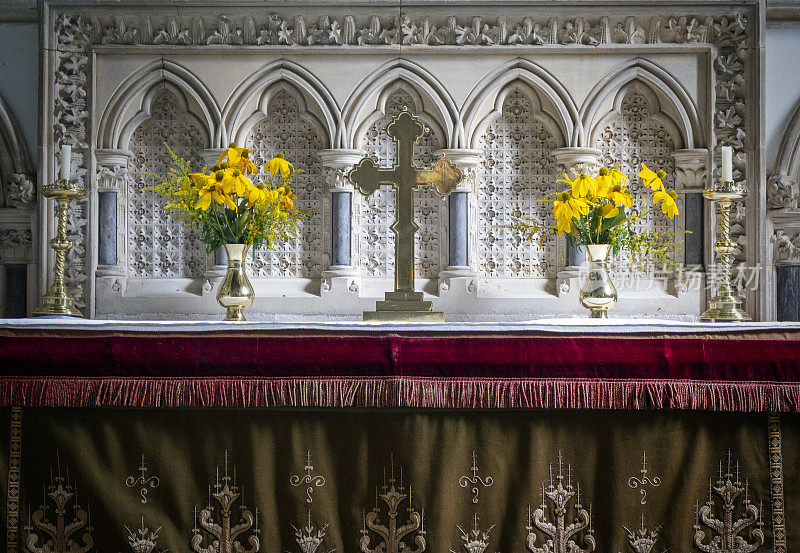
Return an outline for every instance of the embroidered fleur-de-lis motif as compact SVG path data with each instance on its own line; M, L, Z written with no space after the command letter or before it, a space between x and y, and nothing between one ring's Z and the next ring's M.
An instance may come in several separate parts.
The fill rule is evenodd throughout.
M640 471L641 476L639 477L633 476L629 478L628 484L630 488L635 489L639 488L641 497L640 502L642 504L646 504L647 491L646 491L645 486L650 485L648 486L658 487L661 483L660 477L653 477L652 479L647 475L648 471L646 465L646 452L643 452L643 463L642 468Z
M144 454L142 454L140 466L138 470L140 474L138 477L132 476L126 477L125 485L131 488L140 486L139 492L142 499L139 501L143 504L147 503L148 486L154 489L158 487L160 483L159 477L155 476L145 476L148 470L145 464Z
M472 491L473 495L472 502L478 504L479 484L485 487L489 487L493 485L493 478L489 476L485 478L478 475L478 469L475 450L472 453L472 469L471 467L472 476L465 475L459 478L459 485L463 488L465 488L472 484Z
M292 475L290 478L290 484L296 487L305 484L307 485L306 490L307 503L313 503L312 495L316 487L322 487L325 483L325 478L321 475L313 475L314 467L312 463L310 451L308 451L306 464L304 468L306 474L302 475Z

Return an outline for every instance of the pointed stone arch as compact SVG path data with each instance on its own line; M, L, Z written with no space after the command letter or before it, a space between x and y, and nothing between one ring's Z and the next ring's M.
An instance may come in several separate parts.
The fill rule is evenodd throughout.
M508 83L491 95L492 110L482 109L483 118L471 125L473 137L472 147L483 152L476 189L476 223L477 239L475 244L477 271L482 278L508 282L523 279L553 279L556 275L558 260L557 240L552 236L546 236L543 243L522 240L520 233L508 231L498 232L498 227L513 223L514 219L523 215L536 219L546 226L549 215L548 204L540 200L557 189L557 163L551 152L566 145L566 138L562 122L555 119L552 114L542 110L541 91L522 79Z
M556 124L565 144L571 144L580 133L580 120L576 104L564 86L552 75L542 67L526 59L517 58L502 65L485 76L472 90L462 106L464 137L463 147L474 148L487 121L495 119L500 113L498 106L502 107L503 99L498 99L515 82L522 82L535 92L536 100L541 108Z
M297 64L286 60L279 60L264 67L237 86L225 104L222 117L225 142L247 134L247 130L242 132L248 123L252 123L252 116L257 109L263 110L277 86L290 85L302 102L306 112L316 120L316 124L322 131L327 143L326 147L334 148L342 146L345 131L342 124L338 105L330 92L320 80L309 71ZM254 110L253 101L257 104Z
M396 86L396 82L405 82L422 101L421 110L430 121L435 123L443 130L442 139L447 142L441 147L453 147L460 143L459 134L461 133L457 108L450 94L439 80L425 68L406 59L398 58L378 67L363 79L356 87L345 103L342 112L342 117L346 131L345 142L349 148L354 148L360 135L358 129L364 129L365 120L380 112L381 98L386 98L385 91L388 87Z
M180 92L180 96L186 103L188 111L198 119L207 133L210 147L221 144L221 113L217 104L207 87L190 71L177 63L166 60L156 60L138 70L125 79L108 101L100 119L97 142L98 148L123 149L130 139L130 133L148 116L145 109L147 96L161 84L170 85ZM145 99L141 103L142 108L137 114L129 115L130 106L136 103L136 99L144 94Z
M658 115L667 124L678 131L676 138L682 142L676 148L691 149L705 147L705 134L699 120L696 106L686 90L670 73L653 62L640 58L634 58L613 69L593 87L580 110L583 134L579 141L579 146L591 146L610 113L603 113L603 108L610 96L614 98L613 109L618 111L619 105L624 97L620 92L633 82L639 82L658 99Z

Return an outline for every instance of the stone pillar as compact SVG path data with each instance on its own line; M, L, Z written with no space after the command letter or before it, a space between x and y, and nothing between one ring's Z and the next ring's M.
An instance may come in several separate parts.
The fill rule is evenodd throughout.
M477 291L476 253L477 241L476 225L477 221L477 175L478 167L482 160L483 150L469 149L444 149L433 153L437 156L444 155L464 173L464 178L448 196L448 267L439 273L439 289L441 293L465 293L474 295Z
M691 233L684 236L684 263L687 268L696 267L702 268L704 264L704 216L706 204L702 194L707 182L707 171L709 162L707 149L683 149L673 151L673 157L675 164L675 184L677 193L684 195L684 210L685 230Z
M358 245L353 232L353 203L355 191L352 184L346 178L347 173L365 154L363 150L341 149L326 149L318 152L323 165L323 171L327 189L330 194L330 203L325 206L326 217L324 218L330 229L330 265L322 274L320 289L322 295L335 294L357 294L360 288L360 271L354 260L357 256Z
M95 274L98 279L110 277L115 291L119 291L127 273L127 261L125 227L129 163L133 156L129 150L107 149L97 149L94 151L96 163L98 199L98 266Z
M222 279L226 273L227 265L227 258L224 247L219 247L212 256L207 257L207 267L204 273L205 282L202 288L204 294L210 294L213 288L211 282ZM209 148L201 151L200 154L203 162L209 170L216 164L222 152L227 151L227 148Z
M602 151L594 148L564 147L556 149L551 152L558 166L561 173L565 173L574 180L580 173L588 173L595 174L602 162ZM562 258L564 265L557 271L557 291L559 296L567 295L572 288L572 281L579 277L580 266L585 262L585 249L581 246L573 247L565 239L565 254Z

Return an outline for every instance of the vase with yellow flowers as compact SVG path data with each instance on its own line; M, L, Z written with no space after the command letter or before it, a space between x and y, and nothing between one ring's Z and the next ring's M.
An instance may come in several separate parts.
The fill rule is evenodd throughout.
M631 260L669 263L676 246L673 233L637 229L637 223L642 220L647 208L643 199L636 199L628 186L630 179L617 167L600 167L596 174L580 173L572 180L566 174L556 182L567 185L563 191L551 194L543 200L553 203L552 214L555 224L551 226L542 225L538 220L524 216L517 219L508 227L522 232L524 238L532 239L537 235L542 241L547 234L564 235L572 247L584 246L587 254L588 272L579 296L580 304L589 309L591 318L606 318L608 310L617 302L617 291L608 273L609 254L625 251ZM651 202L672 220L678 213L675 190L668 191L664 185L665 171L652 171L643 163L638 176L646 189L652 191Z
M295 206L291 182L296 171L280 152L260 169L251 161L252 150L232 144L220 156L217 164L209 169L205 166L200 172L192 172L189 162L172 154L173 163L168 175L152 190L167 200L164 210L182 222L185 226L198 229L209 254L224 246L227 256L227 271L218 289L217 300L227 310L225 321L245 321L244 309L252 304L256 295L246 272L246 257L249 249L270 248L289 237L296 237L305 212Z

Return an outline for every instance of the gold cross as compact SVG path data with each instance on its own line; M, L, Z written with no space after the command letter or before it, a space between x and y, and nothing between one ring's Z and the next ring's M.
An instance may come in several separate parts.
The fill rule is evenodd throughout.
M348 173L348 178L362 194L369 196L382 185L392 186L396 191L396 219L390 228L395 235L395 291L386 293L384 301L378 301L376 312L364 312L364 320L444 321L444 313L432 312L432 302L423 300L423 293L414 291L414 235L420 229L414 220L414 205L413 192L416 187L430 185L442 196L449 194L463 178L463 173L443 157L430 169L416 167L413 161L413 149L416 142L424 133L425 129L417 117L405 110L394 117L386 128L387 134L396 142L397 160L392 168L381 168L369 157L364 158Z

